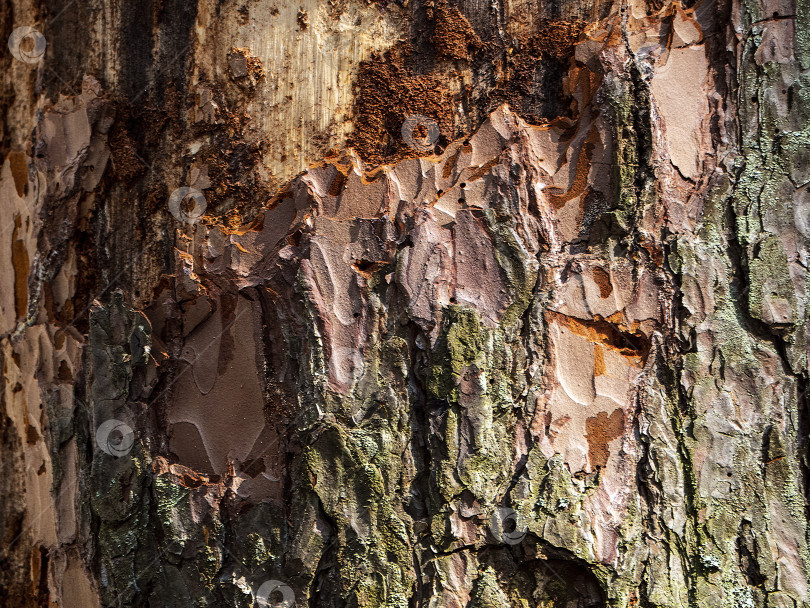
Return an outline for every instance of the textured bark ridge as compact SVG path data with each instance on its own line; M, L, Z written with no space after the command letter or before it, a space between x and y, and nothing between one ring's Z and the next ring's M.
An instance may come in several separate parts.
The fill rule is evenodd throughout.
M49 48L39 63L2 55L0 213L0 363L2 367L0 604L10 606L243 606L517 608L675 607L788 608L810 606L808 533L807 272L810 227L808 93L810 7L804 0L676 3L372 2L155 3L141 16L137 3L84 1L73 9L16 1L1 10L4 36L39 19Z

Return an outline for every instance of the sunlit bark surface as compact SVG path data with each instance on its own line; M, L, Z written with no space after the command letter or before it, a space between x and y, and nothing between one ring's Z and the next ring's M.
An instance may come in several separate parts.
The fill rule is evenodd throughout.
M12 0L0 6L0 32L8 47L0 56L0 471L0 605L12 607L244 607L539 608L654 607L796 608L808 606L808 539L807 270L810 241L810 4L805 0L598 1L457 0L203 1L183 0Z

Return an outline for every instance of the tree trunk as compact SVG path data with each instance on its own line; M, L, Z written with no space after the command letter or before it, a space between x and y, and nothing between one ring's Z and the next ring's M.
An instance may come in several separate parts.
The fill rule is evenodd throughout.
M453 0L191 1L13 0L0 6L0 21L9 52L2 54L0 172L0 472L0 603L4 606L289 606L371 608L797 607L810 606L808 533L807 270L810 241L810 3L806 0L597 1Z

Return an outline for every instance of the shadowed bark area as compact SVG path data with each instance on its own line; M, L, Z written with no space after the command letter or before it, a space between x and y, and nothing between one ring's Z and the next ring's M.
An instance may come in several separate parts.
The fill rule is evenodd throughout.
M516 608L672 607L789 608L808 606L807 264L810 241L809 8L805 0L554 2L452 0L247 2L14 1L0 8L0 30L9 49L0 56L0 251L0 530L0 604L7 606L242 606Z

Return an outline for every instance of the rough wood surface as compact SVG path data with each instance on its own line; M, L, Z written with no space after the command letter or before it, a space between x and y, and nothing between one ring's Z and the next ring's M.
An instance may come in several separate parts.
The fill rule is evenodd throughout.
M244 1L14 0L0 7L0 32L10 44L0 58L0 367L0 606L241 606L519 608L673 607L790 608L810 606L808 533L807 270L810 241L809 6L805 0L600 1L422 0Z

